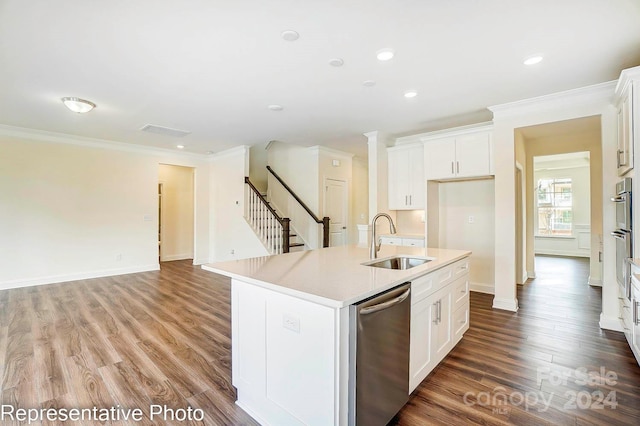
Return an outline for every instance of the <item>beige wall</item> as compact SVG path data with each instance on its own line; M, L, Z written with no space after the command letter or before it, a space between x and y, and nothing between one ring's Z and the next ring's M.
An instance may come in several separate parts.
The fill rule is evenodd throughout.
M351 217L352 217L351 223L350 242L352 244L358 243L358 234L357 225L362 224L367 224L369 215L368 212L368 199L369 195L368 190L368 160L357 157L353 157L352 193Z
M194 210L194 168L160 164L159 169L159 181L162 185L161 226L162 231L160 257L160 261L167 261L193 258Z
M250 159L249 176L252 183L257 189L263 193L267 191L268 172L266 168L267 162L267 152L266 148L269 143L255 145L250 147Z
M209 163L186 156L138 149L114 150L105 143L91 143L68 136L35 136L25 131L23 135L0 135L0 273L0 288L7 288L158 269L158 198L157 193L158 167L161 162L195 167L197 175L196 190L200 198L196 214L196 262L203 262L209 258L208 226L208 185Z
M473 251L470 257L470 278L472 290L493 293L495 277L494 264L494 227L495 223L494 204L494 181L491 179L439 183L439 241L438 248L461 249ZM469 223L471 216L473 223Z

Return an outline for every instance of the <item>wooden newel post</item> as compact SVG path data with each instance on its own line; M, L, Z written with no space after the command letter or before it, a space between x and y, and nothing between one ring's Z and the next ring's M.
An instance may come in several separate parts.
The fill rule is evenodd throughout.
M290 250L290 219L288 218L283 218L282 221L282 242L283 240L282 249L283 253L288 253Z
M328 217L323 217L322 221L323 225L323 247L329 247L329 226L330 218Z

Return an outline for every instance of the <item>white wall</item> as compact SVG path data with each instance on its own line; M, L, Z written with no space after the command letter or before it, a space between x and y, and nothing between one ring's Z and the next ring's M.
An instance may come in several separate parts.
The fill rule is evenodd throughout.
M533 181L535 186L540 179L551 179L570 178L572 182L572 209L573 225L571 237L561 237L535 236L534 247L535 254L542 254L585 257L590 257L591 235L591 222L590 176L588 164L579 166L570 167L558 168L563 166L555 162L547 162L543 164L537 163L538 167L553 167L553 170L534 170ZM535 211L535 196L534 199L534 211L533 215L534 229L537 229L537 223L538 217Z
M495 280L494 257L495 246L494 241L494 226L496 222L494 208L494 180L487 179L466 181L439 183L439 248L461 249L473 251L470 257L470 278L472 290L488 293L493 293Z
M42 132L3 128L0 134L0 280L0 288L7 288L158 269L157 231L158 227L158 167L161 162L196 167L196 195L208 194L208 164L185 155L118 146L95 140ZM208 196L196 203L196 259L208 259Z
M248 176L249 168L249 147L243 146L225 151L214 156L211 160L211 231L210 235L211 257L210 261L213 262L247 258L268 255L269 253L244 218L245 198L246 185L243 177Z
M159 181L162 185L162 212L161 217L162 241L160 253L160 261L167 261L193 258L194 216L194 168L160 164L159 169Z

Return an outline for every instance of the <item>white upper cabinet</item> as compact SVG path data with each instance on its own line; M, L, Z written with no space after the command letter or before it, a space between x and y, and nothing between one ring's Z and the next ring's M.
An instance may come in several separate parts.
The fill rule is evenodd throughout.
M425 187L424 168L424 159L423 148L421 144L418 145L393 147L388 149L388 181L389 209L394 210L412 210L424 208Z
M616 158L618 174L622 176L634 167L633 150L635 137L637 137L639 124L634 119L634 113L638 107L638 81L640 81L640 66L622 71L616 90L616 106L618 110L618 123L617 146Z
M444 136L424 139L425 169L426 180L443 180L469 178L489 176L493 174L491 135L490 131L484 131L466 133L453 136Z

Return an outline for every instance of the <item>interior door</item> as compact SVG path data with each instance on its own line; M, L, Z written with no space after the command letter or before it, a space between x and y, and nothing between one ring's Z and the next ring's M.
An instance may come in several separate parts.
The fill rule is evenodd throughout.
M329 244L330 247L345 245L347 242L348 202L348 198L346 181L326 178L325 181L324 216L330 217Z

